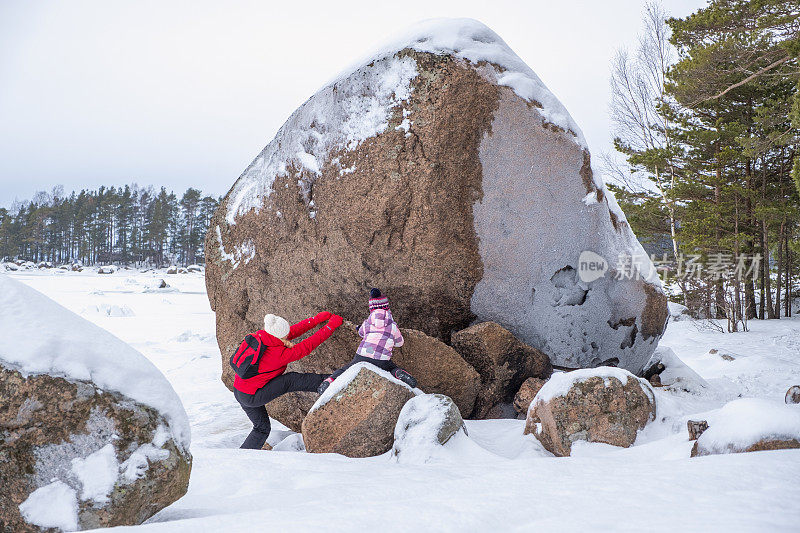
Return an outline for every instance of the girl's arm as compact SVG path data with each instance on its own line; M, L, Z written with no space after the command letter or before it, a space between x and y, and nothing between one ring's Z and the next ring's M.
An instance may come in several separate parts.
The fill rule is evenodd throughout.
M395 347L401 347L404 343L404 339L399 329L394 321L392 321L391 332Z

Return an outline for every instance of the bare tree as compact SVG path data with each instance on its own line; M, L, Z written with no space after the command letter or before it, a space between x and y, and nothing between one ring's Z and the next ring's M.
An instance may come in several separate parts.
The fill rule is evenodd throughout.
M650 154L649 163L635 166L626 162L627 169L621 169L614 159L608 156L604 158L605 164L615 178L623 183L629 190L645 194L656 191L669 217L669 226L674 256L678 258L677 226L674 200L670 194L675 185L676 177L676 155L669 110L672 103L667 95L665 85L667 72L676 59L676 53L669 41L669 31L665 22L667 15L662 5L654 0L645 5L643 16L643 27L634 53L622 48L617 53L612 64L611 84L612 94L610 109L614 135L618 146L630 154ZM683 281L679 278L678 282L686 300L686 292Z

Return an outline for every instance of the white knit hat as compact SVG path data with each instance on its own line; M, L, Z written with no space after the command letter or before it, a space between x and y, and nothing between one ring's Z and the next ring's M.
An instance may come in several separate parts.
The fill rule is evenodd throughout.
M290 328L289 323L282 317L272 314L267 314L264 318L264 330L269 334L281 339L285 337L289 334Z

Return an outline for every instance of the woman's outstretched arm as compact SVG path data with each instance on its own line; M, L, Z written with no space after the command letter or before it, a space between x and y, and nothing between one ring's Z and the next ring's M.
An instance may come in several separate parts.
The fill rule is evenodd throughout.
M291 326L288 336L290 340L298 337L304 334L311 329L319 325L331 317L331 313L327 311L324 311L317 314L316 316L308 318Z

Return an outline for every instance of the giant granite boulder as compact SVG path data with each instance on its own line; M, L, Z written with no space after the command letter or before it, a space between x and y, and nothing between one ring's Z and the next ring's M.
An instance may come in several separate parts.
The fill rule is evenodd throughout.
M223 354L230 353L246 331L257 328L268 311L297 320L327 308L356 323L363 318L367 290L374 285L388 293L397 323L443 340L476 320L495 321L563 367L593 366L615 356L622 367L638 373L659 341L668 315L666 299L651 265L612 196L592 171L590 154L579 127L531 69L491 30L473 19L428 20L354 69L321 89L292 114L274 138L243 172L215 212L206 241L208 294L217 318L217 338ZM580 274L608 270L595 280Z
M0 388L0 531L72 530L139 524L186 494L192 461L189 451L190 437L188 419L179 399L167 380L146 358L115 337L65 309L33 289L0 274Z

